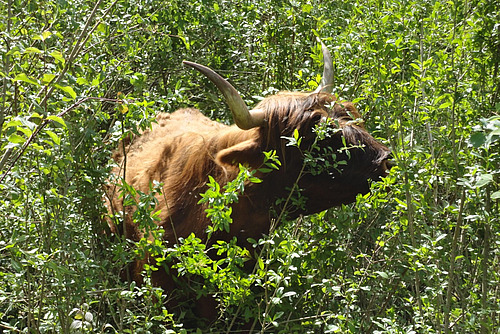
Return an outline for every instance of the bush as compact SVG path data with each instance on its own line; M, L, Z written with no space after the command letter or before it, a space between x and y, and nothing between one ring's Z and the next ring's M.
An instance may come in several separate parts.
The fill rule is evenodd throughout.
M221 314L217 322L198 331L232 332L243 322L264 333L374 333L495 332L499 326L499 211L500 7L497 1L328 1L171 1L165 7L148 1L31 1L7 0L0 10L1 54L0 77L0 328L5 332L53 333L86 332L185 332L191 315L164 307L165 293L147 283L151 268L145 268L145 283L140 287L121 280L120 273L136 252L155 246L159 253L176 260L178 272L207 278L197 289L198 296L215 295ZM230 79L250 105L279 89L315 89L321 70L320 52L314 37L320 35L333 53L335 65L335 93L342 99L354 100L365 116L370 132L392 148L397 165L383 182L374 184L372 194L358 197L357 203L284 223L247 251L230 242L213 245L220 257L219 261L207 256L208 249L193 236L170 250L160 243L152 245L107 238L102 194L111 166L110 157L119 140L148 127L155 113L189 106L199 107L210 118L229 123L228 111L212 84L180 66L184 58L206 64ZM142 220L154 220L154 202L145 194ZM240 269L249 252L256 257L255 269L249 273Z

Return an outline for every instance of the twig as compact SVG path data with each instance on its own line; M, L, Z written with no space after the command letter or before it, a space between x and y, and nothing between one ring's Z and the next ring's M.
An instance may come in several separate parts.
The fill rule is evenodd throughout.
M0 328L2 328L6 329L10 331L15 331L13 332L21 333L21 330L19 330L16 328L10 326L4 323L0 323Z
M4 76L3 80L2 95L2 103L0 107L0 134L1 134L5 117L5 108L6 94L7 80L7 76ZM11 9L12 5L12 0L9 0L7 5L8 11L8 15L6 25L6 33L9 34L10 32L11 21L12 13ZM10 61L10 57L6 52L5 56L4 69L5 73L8 73L8 70ZM7 38L6 40L7 52L10 48Z
M459 210L453 238L451 247L450 262L449 272L448 287L446 297L444 313L444 329L445 333L450 333L450 309L452 296L452 292L454 288L455 268L456 261L455 260L457 255L458 241L460 234L463 217L462 215L463 213L465 198L465 188L462 191Z

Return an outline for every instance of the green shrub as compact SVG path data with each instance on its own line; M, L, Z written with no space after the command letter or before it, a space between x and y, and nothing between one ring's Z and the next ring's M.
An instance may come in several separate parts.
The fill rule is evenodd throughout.
M134 255L146 250L174 259L179 273L206 277L204 285L193 286L199 295L215 295L222 316L209 328L200 328L200 332L235 331L244 321L263 333L495 333L499 327L499 183L500 43L500 7L497 1L301 1L171 1L165 4L143 1L33 1L5 0L0 12L0 329L10 333L126 332L130 333L185 332L190 314L168 310L163 302L167 295L147 281L153 267L145 267L145 283L141 287L124 282L119 274ZM363 114L369 131L392 148L397 165L383 182L374 184L371 195L359 196L355 204L286 222L246 251L233 242L215 242L211 250L220 254L218 259L207 256L207 246L193 235L170 249L160 243L136 243L106 236L102 195L111 165L110 156L121 139L148 127L155 113L189 106L199 107L207 116L229 124L227 109L213 85L181 67L184 58L206 64L230 79L250 105L280 89L315 89L322 68L315 34L323 38L336 62L334 91L341 99L354 100ZM154 202L147 193L138 198L144 209L136 218L140 223L154 223ZM214 185L213 199L224 194L223 207L231 204L222 185ZM230 228L230 214L213 218L222 229ZM256 259L254 271L241 270L249 254ZM309 158L319 168L318 155Z

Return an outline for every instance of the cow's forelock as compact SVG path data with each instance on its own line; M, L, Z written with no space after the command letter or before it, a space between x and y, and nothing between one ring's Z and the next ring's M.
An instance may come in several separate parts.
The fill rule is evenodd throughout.
M319 111L323 111L327 115L327 106L335 100L331 94L321 93L282 92L281 92L273 96L266 98L255 107L265 111L266 126L261 128L262 134L266 140L265 146L269 149L278 149L281 147L276 143L280 143L284 137L291 137L296 128L302 136L313 127L315 121L313 115Z
M349 178L349 174L354 174L369 179L376 180L385 175L385 169L383 169L382 162L387 159L388 159L390 152L386 147L378 142L364 129L356 125L350 125L342 127L342 136L345 138L346 148L350 152L347 163L346 173L345 177Z

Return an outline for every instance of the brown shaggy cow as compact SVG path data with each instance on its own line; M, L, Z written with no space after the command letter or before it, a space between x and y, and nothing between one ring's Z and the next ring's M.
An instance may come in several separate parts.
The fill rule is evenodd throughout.
M269 173L256 175L264 180L260 183L249 183L237 202L232 205L232 223L229 233L219 232L213 239L229 239L236 236L243 245L248 238L259 239L261 235L269 232L271 221L275 218L272 213L282 208L275 207L276 199L287 197L291 187L298 179L298 187L307 201L304 207L288 208L288 218L297 217L301 214L311 214L336 206L353 202L358 194L369 192L369 182L387 174L389 149L375 140L365 129L356 108L349 102L338 103L328 90L332 80L331 57L324 47L325 70L322 85L314 92L282 92L266 98L250 111L232 86L209 68L194 63L184 62L201 72L214 82L223 93L232 112L236 125L227 126L211 120L195 109L181 109L170 114L160 113L152 127L133 140L126 148L126 160L122 150L114 154L119 166L114 169L114 174L122 176L125 169L125 181L139 191L148 192L151 183L155 180L163 183L163 194L157 196L160 220L158 224L164 229L164 240L172 244L176 243L176 238L189 236L192 232L202 239L206 238L206 230L211 222L205 215L206 204L199 204L200 194L206 191L209 174L222 186L235 178L239 171L239 163L256 169L262 166L265 151L276 151L281 163L280 169ZM323 155L324 165L313 173L304 167L304 154L316 139L315 126L322 123L333 129L330 135L316 143ZM113 212L125 211L124 231L127 238L137 242L144 234L130 219L133 208L124 208L116 187L110 186L107 192L111 202L107 204ZM171 290L170 283L165 281L165 275L157 274L153 278L153 283ZM296 129L302 138L300 149L290 144L286 137L292 137ZM135 280L140 281L140 271L145 260L140 260L133 272ZM111 225L112 230L118 233L117 227ZM346 162L335 167L340 160Z

